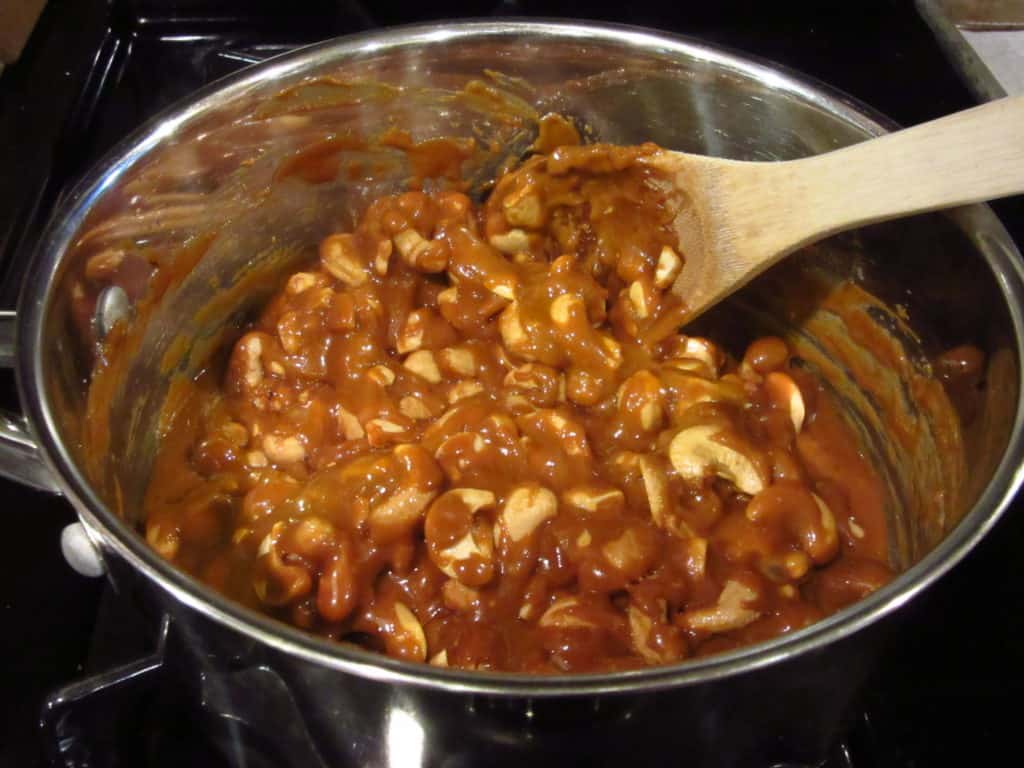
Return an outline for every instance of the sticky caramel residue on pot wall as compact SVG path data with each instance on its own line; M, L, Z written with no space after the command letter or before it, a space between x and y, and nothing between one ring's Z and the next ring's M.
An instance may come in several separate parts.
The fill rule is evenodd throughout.
M889 521L893 562L905 568L929 551L957 522L969 504L965 491L967 472L961 419L971 417L969 410L958 413L923 350L924 346L899 310L889 306L848 280L838 280L818 270L785 266L765 277L758 314L771 326L779 317L798 330L789 337L795 352L808 367L830 383L846 415L890 488Z

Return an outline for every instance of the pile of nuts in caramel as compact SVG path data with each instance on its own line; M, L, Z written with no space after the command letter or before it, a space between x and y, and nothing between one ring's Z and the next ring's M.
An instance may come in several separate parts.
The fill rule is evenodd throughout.
M232 598L317 634L410 660L460 668L538 673L600 671L676 662L797 630L875 589L889 579L881 486L827 394L777 337L756 338L736 360L713 341L679 332L686 306L669 290L683 265L671 224L681 205L637 158L651 149L590 145L539 155L500 179L482 207L457 191L410 192L373 201L353 232L336 232L320 242L317 261L290 276L259 318L235 343L226 370L201 376L157 462L146 503L146 538L161 555Z

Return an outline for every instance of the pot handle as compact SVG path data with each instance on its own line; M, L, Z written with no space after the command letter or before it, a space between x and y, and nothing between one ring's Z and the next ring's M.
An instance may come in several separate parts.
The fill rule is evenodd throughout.
M52 473L43 460L38 446L28 430L24 417L18 414L0 410L0 475L37 489L57 494L61 492ZM11 369L15 368L15 338L16 312L7 310L0 310L0 368Z

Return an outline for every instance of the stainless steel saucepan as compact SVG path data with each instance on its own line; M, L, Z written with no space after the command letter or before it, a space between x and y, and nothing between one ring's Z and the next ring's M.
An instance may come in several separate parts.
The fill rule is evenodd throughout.
M981 205L881 226L831 239L759 279L702 322L735 346L761 332L785 333L805 364L827 380L887 485L892 563L903 571L889 586L817 624L753 647L677 665L606 675L539 677L477 673L408 664L310 636L226 600L158 557L139 534L141 500L160 432L160 417L175 381L215 362L217 351L274 286L274 279L372 197L399 187L408 170L394 150L366 148L365 179L280 173L283 163L323 137L373 135L393 124L408 128L414 140L439 136L475 136L480 152L464 172L482 175L528 145L539 113L556 110L582 123L593 138L620 143L652 141L673 149L744 159L789 159L833 149L887 131L892 124L849 97L777 67L682 38L637 29L578 23L486 22L400 28L334 40L279 57L218 82L143 127L100 162L55 211L26 278L16 316L1 317L2 363L16 367L25 415L2 422L0 473L67 497L119 594L171 619L171 631L186 651L181 684L203 688L206 703L222 701L304 739L303 764L515 764L534 759L610 764L643 755L660 764L737 765L818 760L843 727L883 640L891 636L900 607L956 563L992 526L1021 483L1021 360L1024 294L1019 253L989 209ZM930 362L939 351L969 343L985 352L985 379L962 420L933 376ZM95 342L120 319L131 340L90 391Z

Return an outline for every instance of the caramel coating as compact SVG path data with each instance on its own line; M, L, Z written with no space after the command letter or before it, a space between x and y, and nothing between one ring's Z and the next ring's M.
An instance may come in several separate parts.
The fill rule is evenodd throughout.
M755 339L738 362L712 340L678 333L683 302L669 290L684 262L670 223L681 201L668 197L652 171L632 164L648 148L594 146L560 148L499 179L489 200L478 209L460 192L410 192L373 201L353 232L336 232L321 242L317 261L290 276L256 322L236 341L223 376L205 374L160 452L146 502L146 538L161 555L244 603L326 637L364 645L399 658L450 667L542 673L612 670L673 662L794 629L872 591L888 579L880 487L816 380L792 365L790 350L780 338ZM860 462L858 472L830 471Z

